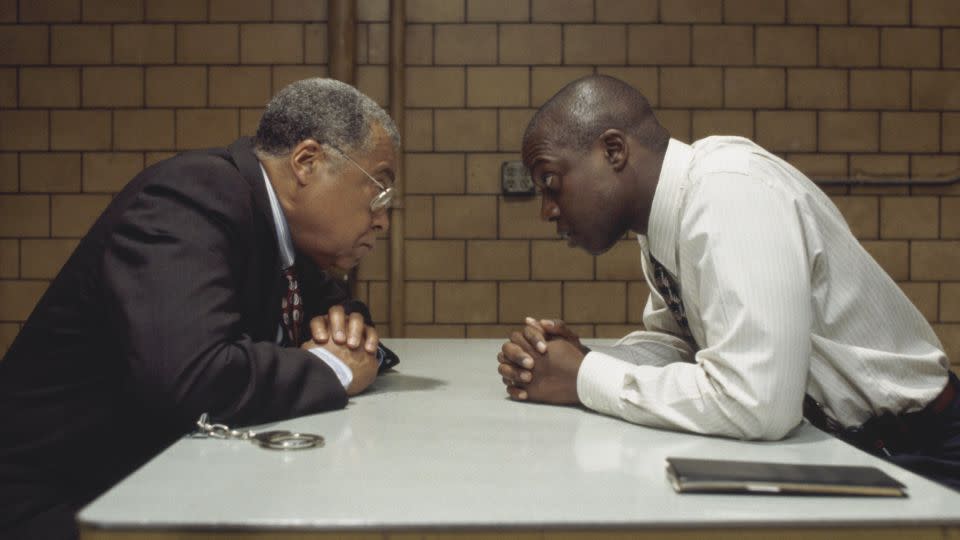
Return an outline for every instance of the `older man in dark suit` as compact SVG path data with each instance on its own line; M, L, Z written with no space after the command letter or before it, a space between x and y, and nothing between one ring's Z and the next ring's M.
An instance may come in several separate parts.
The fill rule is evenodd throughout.
M387 113L355 88L333 80L309 79L289 85L270 101L254 139L240 139L227 148L184 153L144 170L121 191L88 232L38 304L0 365L0 536L59 537L74 535L73 513L192 427L201 412L229 424L252 424L345 407L348 396L365 390L392 353L380 346L364 305L348 299L339 282L323 270L353 268L373 247L377 234L386 230L400 136Z

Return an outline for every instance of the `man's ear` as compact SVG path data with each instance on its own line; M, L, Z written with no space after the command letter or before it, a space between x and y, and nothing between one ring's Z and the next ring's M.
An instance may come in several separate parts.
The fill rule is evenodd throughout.
M605 159L616 172L622 171L627 164L629 151L626 139L623 132L617 129L608 129L599 138L604 154Z
M309 182L312 175L319 171L319 168L322 167L326 160L326 153L321 145L313 139L305 139L296 145L290 155L290 164L299 184L305 185Z

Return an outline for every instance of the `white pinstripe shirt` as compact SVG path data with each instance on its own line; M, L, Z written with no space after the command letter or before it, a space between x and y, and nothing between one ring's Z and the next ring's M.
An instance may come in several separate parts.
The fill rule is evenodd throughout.
M945 386L949 363L932 328L907 297L856 240L838 209L815 184L792 166L749 141L739 137L710 137L690 145L670 140L654 197L647 235L638 237L646 281L652 285L650 255L662 263L678 284L695 345L668 334L683 335L654 285L644 312L645 331L630 333L610 353L595 351L588 353L577 376L580 400L591 409L645 425L747 439L780 439L801 422L804 392L824 404L827 413L846 426L859 425L876 413L916 411L928 404Z

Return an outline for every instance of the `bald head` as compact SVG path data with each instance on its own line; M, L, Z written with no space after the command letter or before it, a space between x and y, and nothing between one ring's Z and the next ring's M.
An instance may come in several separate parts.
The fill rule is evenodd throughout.
M621 80L608 76L594 75L575 80L564 87L541 107L530 121L523 138L523 148L529 148L532 142L543 142L555 148L583 152L607 129L617 129L633 137L654 153L663 153L669 141L670 134L657 120L647 99L638 91Z

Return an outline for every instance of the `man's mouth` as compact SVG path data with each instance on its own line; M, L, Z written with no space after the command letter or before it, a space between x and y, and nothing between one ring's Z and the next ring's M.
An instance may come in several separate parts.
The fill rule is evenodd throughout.
M571 232L567 231L558 231L558 236L559 234L560 239L566 241L568 245L572 247L576 245L575 241L574 236Z

